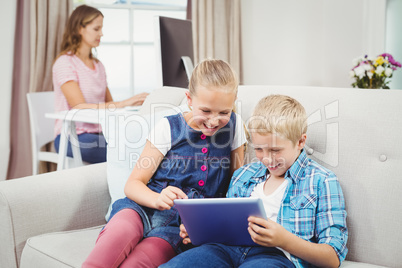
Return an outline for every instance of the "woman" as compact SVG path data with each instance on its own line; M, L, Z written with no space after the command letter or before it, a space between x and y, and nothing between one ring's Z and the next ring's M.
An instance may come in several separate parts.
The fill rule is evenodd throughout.
M147 96L147 93L142 93L125 100L118 102L114 102L107 85L105 69L102 63L92 55L92 49L99 46L101 37L103 36L102 30L103 24L103 14L98 10L90 6L82 5L74 10L69 19L64 33L61 50L53 66L53 83L55 94L55 110L60 111L74 109L105 109L109 107L117 108L128 106L141 105ZM83 161L91 163L106 162L106 142L101 132L100 125L76 122L76 130L80 146ZM55 127L55 146L57 153L59 149L61 127L62 121L57 119ZM71 144L69 142L67 156L72 156Z

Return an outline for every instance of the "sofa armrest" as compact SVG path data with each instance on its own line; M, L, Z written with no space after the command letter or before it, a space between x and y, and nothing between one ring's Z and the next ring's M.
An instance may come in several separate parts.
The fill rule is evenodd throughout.
M106 172L106 163L102 163L66 170L0 182L0 238L0 267L18 267L21 253L26 241L30 237L50 232L65 231L90 227L105 224L105 217L110 201L110 196L108 190Z

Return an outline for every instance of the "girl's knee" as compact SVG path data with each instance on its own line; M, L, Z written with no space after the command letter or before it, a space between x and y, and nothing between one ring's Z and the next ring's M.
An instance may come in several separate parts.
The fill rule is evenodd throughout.
M130 254L126 260L122 263L121 268L128 267L156 267L167 262L174 257L176 253L172 246L166 241L160 238L156 237L149 237L141 241Z
M118 237L125 237L129 238L136 237L143 238L143 224L141 218L137 212L131 209L124 209L119 212L107 223L105 227L100 234L99 237L109 233L113 234L113 236Z

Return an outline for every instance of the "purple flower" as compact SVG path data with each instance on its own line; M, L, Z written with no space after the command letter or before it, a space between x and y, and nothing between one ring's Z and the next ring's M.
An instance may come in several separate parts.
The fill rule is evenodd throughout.
M402 67L401 63L398 62L394 60L393 56L391 54L387 53L384 53L378 56L381 56L388 60L391 65L393 65L392 69L393 68L397 68L398 66L398 68Z
M384 53L379 56L381 56L385 58L389 58L387 59L391 61L392 60L393 61L394 60L392 55L388 53Z

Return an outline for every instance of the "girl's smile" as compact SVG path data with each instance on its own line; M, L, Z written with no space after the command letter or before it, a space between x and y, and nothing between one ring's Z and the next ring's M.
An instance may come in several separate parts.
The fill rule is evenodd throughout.
M199 86L196 91L197 92L195 96L191 96L189 92L186 92L189 107L192 106L192 110L185 118L190 127L196 130L202 131L207 136L213 136L218 130L226 125L230 119L231 113L233 108L233 104L236 98L236 94L222 88L208 88L201 86Z

